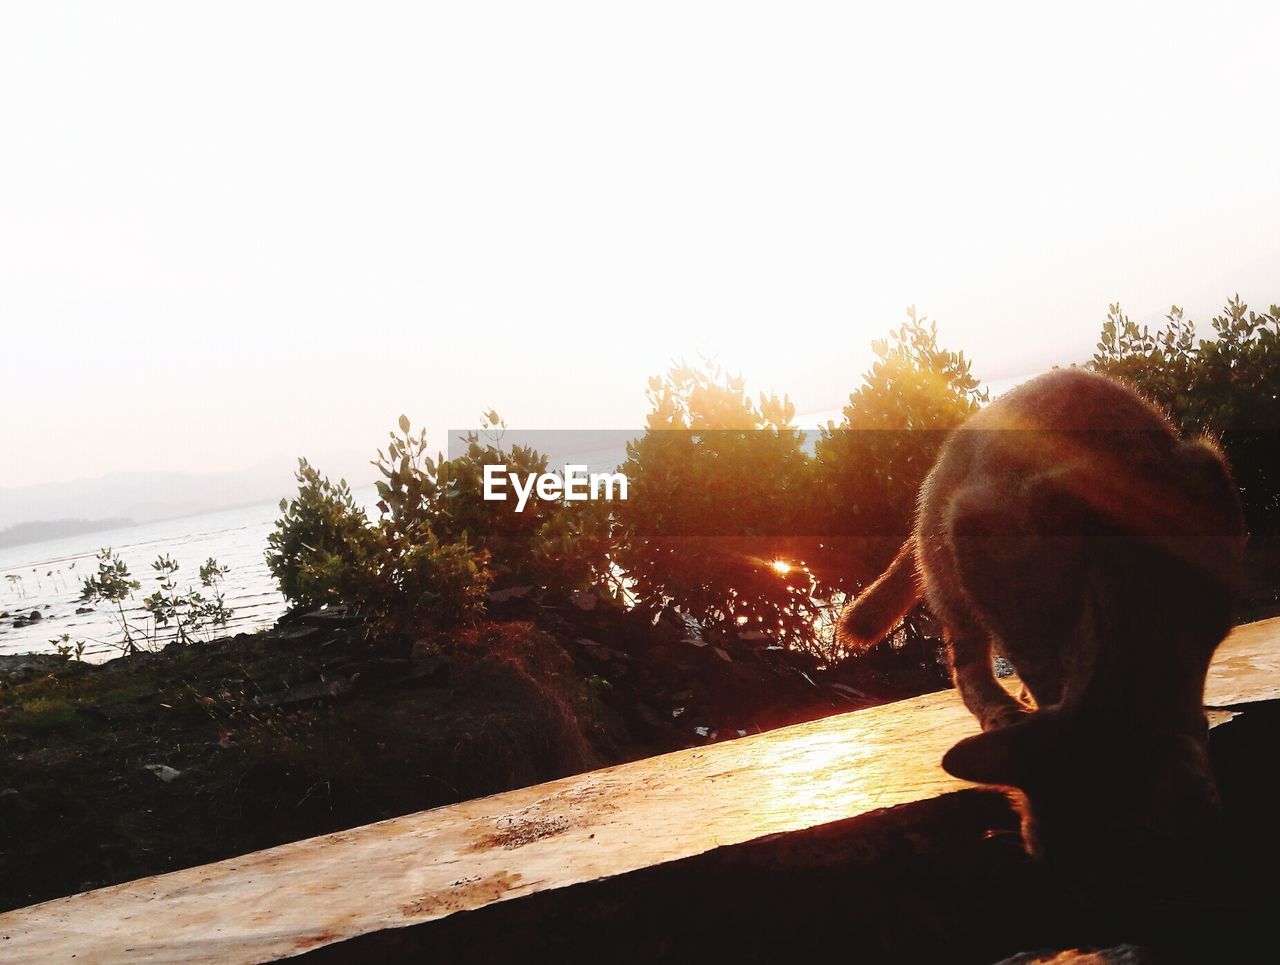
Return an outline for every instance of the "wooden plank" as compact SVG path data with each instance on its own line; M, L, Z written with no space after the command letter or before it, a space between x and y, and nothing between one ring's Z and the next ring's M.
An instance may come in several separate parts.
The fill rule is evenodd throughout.
M265 962L387 929L402 928L514 898L619 875L781 833L816 827L879 809L926 800L967 785L944 774L938 763L945 749L977 728L955 695L947 691L698 749L688 750L294 843L241 857L65 898L0 915L0 956L7 961L87 960ZM1280 618L1238 629L1220 649L1206 689L1206 704L1219 707L1280 697Z
M1280 617L1237 627L1218 649L1206 680L1205 702L1207 707L1226 707L1246 703L1280 699Z

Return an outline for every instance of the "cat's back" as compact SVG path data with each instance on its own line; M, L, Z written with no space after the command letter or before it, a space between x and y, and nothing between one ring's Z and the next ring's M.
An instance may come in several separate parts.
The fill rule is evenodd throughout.
M972 473L1017 475L1060 469L1071 464L1094 463L1098 472L1109 475L1128 467L1164 462L1178 439L1165 415L1128 387L1104 376L1078 369L1057 369L1036 377L1005 394L968 420L948 441L938 467L942 475L959 476Z
M1001 505L1011 514L1033 511L1022 504L1033 480L1052 480L1070 472L1078 487L1104 494L1120 484L1131 492L1143 482L1163 481L1163 488L1177 485L1174 453L1179 441L1167 418L1154 406L1120 382L1080 369L1055 369L1016 387L970 418L948 439L921 492L920 519L927 531L940 532L946 507L956 492L981 488L991 503Z
M1063 369L1040 375L996 400L951 435L920 494L917 535L922 541L946 540L960 506L1001 523L994 529L1017 534L1024 542L1037 532L1063 537L1087 531L1119 567L1142 565L1149 571L1157 557L1235 595L1246 534L1237 491L1226 459L1212 441L1181 439L1161 411L1122 383L1080 369Z
M1054 369L1036 377L1001 396L967 422L963 428L971 430L1078 431L1130 430L1152 432L1172 436L1171 424L1159 410L1128 387L1110 378L1080 369Z

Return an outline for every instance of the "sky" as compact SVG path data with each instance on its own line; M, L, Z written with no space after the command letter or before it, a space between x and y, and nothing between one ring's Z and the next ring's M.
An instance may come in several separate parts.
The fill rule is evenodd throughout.
M1234 291L1261 308L1280 299L1280 89L1274 69L1280 4L984 4L712 3L69 3L45 0L0 5L0 486L30 485L132 470L232 471L302 455L371 453L402 411L445 447L445 430L472 425L489 406L518 428L629 428L643 425L646 377L701 353L746 376L751 388L789 393L802 413L837 408L872 361L869 344L901 321L909 304L938 321L943 344L965 350L978 376L995 382L1089 357L1109 302L1154 323L1176 302L1204 324Z

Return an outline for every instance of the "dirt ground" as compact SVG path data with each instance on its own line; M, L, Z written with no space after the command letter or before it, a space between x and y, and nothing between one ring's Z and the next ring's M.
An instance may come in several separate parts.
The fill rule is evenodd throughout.
M52 656L0 660L0 909L8 909L624 761L858 708L901 695L868 665L857 674L823 673L809 657L775 650L737 651L697 644L603 607L589 611L525 604L484 625L441 638L372 644L344 617L317 613L284 621L271 631L121 658L96 667Z

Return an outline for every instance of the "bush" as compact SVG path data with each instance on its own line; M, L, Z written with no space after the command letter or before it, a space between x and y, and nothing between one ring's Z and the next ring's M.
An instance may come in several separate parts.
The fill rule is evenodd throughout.
M840 426L829 423L816 440L812 459L805 452L806 438L793 426L794 408L787 399L761 395L757 403L746 395L744 381L712 367L679 366L649 384L651 411L644 436L630 445L624 470L632 483L630 499L616 508L619 529L616 557L625 572L638 605L654 611L669 604L714 636L728 638L762 631L778 643L809 649L830 662L839 659L831 618L840 603L878 576L909 534L917 491L947 433L987 400L963 355L938 346L936 325L908 309L908 320L886 339L872 344L878 360L848 401ZM909 651L932 667L934 643L926 641L918 613L897 640L919 644Z
M296 477L300 484L298 496L281 504L282 515L269 539L268 563L287 600L301 608L340 603L364 619L376 634L406 633L467 622L483 612L490 589L526 585L553 595L608 585L613 578L609 558L609 515L600 504L530 500L523 513L514 512L514 503L483 500L483 471L486 464L505 464L510 472L546 472L548 459L529 447L501 448L502 421L491 412L484 419L485 441L478 432L467 436L467 450L453 461L428 455L425 431L415 432L404 415L374 462L382 478L376 482L378 516L373 520L356 504L344 480L335 485L302 459Z
M1238 476L1248 519L1254 529L1275 529L1280 510L1280 446L1276 445L1280 421L1280 307L1271 306L1269 313L1257 314L1236 296L1211 321L1214 339L1197 339L1195 323L1173 305L1164 326L1153 334L1145 324L1141 329L1116 305L1111 305L1090 368L1122 379L1164 409L1184 435L1206 434L1220 439Z
M841 424L824 426L816 444L810 486L805 501L810 517L807 531L816 535L807 555L819 597L839 601L856 594L878 577L910 534L918 491L949 432L988 401L963 354L938 346L937 325L911 308L907 320L886 338L872 343L877 360L843 410ZM910 616L894 641L917 659L931 665L935 643L926 637L919 610ZM825 627L821 647L827 659L840 659L831 629Z
M505 465L509 473L547 473L548 457L527 446L502 446L505 424L494 411L484 414L481 431L467 434L465 453L437 465L430 503L437 530L444 539L466 539L487 549L496 589L529 585L559 598L574 590L617 589L609 555L612 547L609 507L605 503L550 501L530 498L523 511L516 513L512 501L484 501L483 478L485 465Z
M229 570L211 557L198 569L199 589L190 586L180 590L177 577L181 565L167 554L159 555L152 564L159 587L141 602L150 619L150 625L138 625L131 621L123 604L142 586L133 578L126 563L108 547L98 552L96 572L82 579L81 601L114 606L117 626L121 634L120 642L114 645L130 654L142 649L156 652L171 638L162 637L162 631L172 630L172 640L182 644L197 642L205 630L225 627L234 612L226 605L219 584ZM85 642L79 641L73 646L67 633L51 641L60 652L75 653L77 660L83 655Z
M267 564L285 597L294 606L312 608L332 603L344 603L356 596L355 576L364 567L375 548L369 523L364 510L357 506L344 479L334 485L305 459L300 459L295 477L299 484L298 494L292 500L282 499L279 504L282 514L268 538Z
M103 603L114 607L117 624L121 632L122 647L128 654L138 650L138 640L145 640L145 632L131 624L124 608L124 601L131 598L134 592L142 587L140 582L133 578L126 563L111 548L103 548L97 555L96 573L82 578L81 603Z
M281 500L282 515L268 539L268 564L288 602L307 609L324 605L343 605L365 620L376 636L461 622L480 613L491 578L483 552L474 551L465 541L443 542L432 529L430 515L423 510L421 466L425 439L415 446L394 437L390 451L404 459L393 471L381 453L379 462L388 477L379 520L372 524L363 509L357 506L344 479L334 484L303 459L295 476L301 487L292 501Z
M286 597L298 606L345 603L383 632L465 622L482 612L489 589L527 586L553 598L586 588L626 596L651 617L672 610L718 641L762 637L838 660L828 616L877 577L910 532L917 492L948 433L988 400L964 355L939 346L936 325L909 308L906 322L872 346L877 359L844 408L841 422L821 429L809 456L788 398L747 395L745 381L712 365L679 365L648 383L649 414L644 434L627 446L628 500L614 503L531 500L519 514L513 502L483 500L484 466L498 463L519 474L547 472L548 458L530 447L502 445L504 423L491 411L454 460L428 456L425 437L403 417L378 457L378 516L372 520L356 505L345 483L332 484L302 460L297 498L284 504L268 559ZM1219 434L1237 471L1252 531L1280 546L1279 363L1277 309L1257 315L1236 298L1213 320L1214 340L1196 340L1193 325L1174 307L1163 330L1152 335L1112 305L1092 367L1124 379L1169 410L1182 431ZM878 656L890 673L907 661L932 673L937 646L917 609Z
M979 409L987 399L962 352L952 352L938 345L936 325L910 308L907 319L888 339L872 342L877 360L843 409L841 423L824 426L815 447L813 487L809 495L814 531L827 538L820 573L823 583L850 593L878 575L910 534L917 493L949 432Z
M201 590L190 586L181 591L176 578L181 565L167 554L162 554L151 564L160 587L143 600L143 606L151 617L158 637L158 630L172 628L176 640L183 644L195 642L204 630L214 627L225 627L233 613L226 605L219 583L229 570L211 557L199 568L198 575Z
M1235 472L1251 537L1255 596L1274 598L1280 588L1280 328L1280 307L1272 305L1267 313L1252 312L1237 294L1211 322L1213 338L1197 339L1195 323L1173 305L1163 326L1153 333L1147 325L1139 327L1117 305L1111 305L1089 368L1122 379L1164 409L1183 435L1207 435L1218 438Z
M628 444L628 458L622 468L630 483L629 498L614 508L618 526L616 553L637 606L655 613L670 605L700 625L711 637L728 638L761 631L787 646L806 640L820 605L809 593L809 579L802 566L786 567L806 457L802 449L803 435L793 427L794 407L789 400L761 394L757 402L746 395L744 381L713 366L693 367L681 364L662 377L650 379L648 395L652 408L643 437Z

